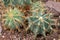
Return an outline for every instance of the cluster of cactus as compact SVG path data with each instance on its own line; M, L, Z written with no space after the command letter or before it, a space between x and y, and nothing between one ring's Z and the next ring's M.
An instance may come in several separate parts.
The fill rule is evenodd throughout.
M20 26L22 26L24 19L24 17L23 16L25 15L16 8L13 9L9 8L8 10L7 8L7 12L2 16L4 16L3 20L5 20L4 24L6 28L15 29L19 29Z
M46 10L44 6L45 6L43 2L39 1L35 2L32 2L35 0L3 0L5 5L14 4L21 4L19 5L29 4L27 5L31 4L31 7L29 11L30 11L32 15L27 17L26 16L24 20L24 16L24 13L19 11L17 8L12 9L12 8L9 9L5 15L5 20L6 18L5 22L5 26L10 27L8 28L15 29L17 26L19 29L19 25L20 27L23 23L23 22L26 18L28 21L28 28L27 26L26 30L31 30L35 35L42 34L44 36L46 36L46 32L50 32L52 29L51 25L51 21L52 21L50 17L51 17L50 13L45 13Z

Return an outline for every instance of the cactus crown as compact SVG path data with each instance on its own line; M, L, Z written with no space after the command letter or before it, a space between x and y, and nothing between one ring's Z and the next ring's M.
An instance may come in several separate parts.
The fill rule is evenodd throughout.
M51 21L52 21L50 17L52 16L48 13L44 14L45 10L44 6L41 5L44 5L40 3L42 2L37 2L35 3L34 3L31 9L32 11L32 16L31 16L27 18L28 20L29 26L26 30L30 29L35 35L39 34L43 34L41 35L46 36L45 34L46 32L50 32L52 28L51 25Z
M8 12L4 14L5 19L4 17L5 21L5 24L4 22L5 26L7 26L12 29L16 29L14 28L21 26L21 24L24 18L22 17L25 15L16 8L12 9L11 8L7 11Z

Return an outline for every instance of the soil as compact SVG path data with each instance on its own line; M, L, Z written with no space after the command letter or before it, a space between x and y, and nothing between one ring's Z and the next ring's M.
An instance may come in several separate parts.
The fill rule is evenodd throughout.
M23 31L19 33L16 31L13 33L12 33L9 31L2 31L2 35L0 35L0 40L60 40L60 29L54 29L59 31L56 31L51 34L47 34L47 35L48 36L44 37L40 35L39 35L35 38L33 33L29 31L28 33L27 31L27 33Z

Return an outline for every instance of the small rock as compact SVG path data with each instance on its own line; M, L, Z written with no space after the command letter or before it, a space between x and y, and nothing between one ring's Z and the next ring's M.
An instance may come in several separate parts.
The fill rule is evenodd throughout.
M3 39L5 36L2 36Z
M52 40L57 40L55 38Z

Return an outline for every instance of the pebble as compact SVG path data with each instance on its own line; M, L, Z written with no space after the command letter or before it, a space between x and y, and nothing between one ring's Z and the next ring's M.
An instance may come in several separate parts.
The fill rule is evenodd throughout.
M3 39L5 36L2 36Z

